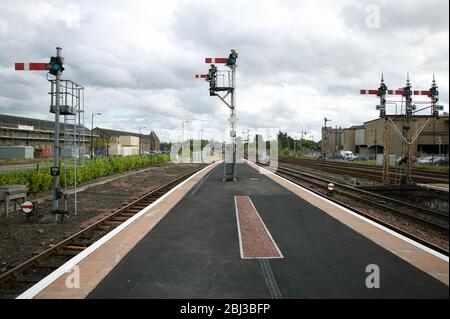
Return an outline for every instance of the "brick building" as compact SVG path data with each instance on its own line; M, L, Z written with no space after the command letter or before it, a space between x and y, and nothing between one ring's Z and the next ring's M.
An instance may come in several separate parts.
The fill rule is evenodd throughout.
M129 136L130 137L136 137L139 139L138 144L139 149L139 153L147 153L151 151L160 151L160 141L158 137L154 131L151 131L149 135L130 132L107 129L105 128L100 128L96 127L93 131L98 137L97 142L94 138L94 145L96 150L96 154L110 155L111 151L111 145L115 145L120 144L121 137Z
M344 129L322 128L322 152L326 157L330 157L340 150L352 151L353 153L367 156L374 158L376 154L382 154L384 147L384 136L385 118L378 118L366 122L360 126L354 126ZM413 135L422 124L429 119L429 121L412 146L412 153L415 155L439 154L448 156L449 148L449 116L445 115L438 118L424 115L425 116L414 116L410 121L411 135ZM390 124L389 131L390 154L399 156L404 153L404 144ZM405 121L404 117L400 116L388 116L392 119L399 131L404 131Z

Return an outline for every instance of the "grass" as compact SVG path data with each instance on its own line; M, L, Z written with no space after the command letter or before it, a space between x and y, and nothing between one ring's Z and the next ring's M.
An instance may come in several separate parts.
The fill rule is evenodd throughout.
M412 167L413 170L432 172L441 173L449 173L449 167L447 166L430 165L422 164L413 164ZM336 162L349 163L349 164L360 165L367 165L376 167L377 165L375 160L363 161L354 161L336 160ZM396 167L391 167L391 169L396 169L405 168L405 166L394 166ZM281 156L293 156L287 153L289 152L284 152Z
M424 164L413 164L412 167L413 170L424 171L442 173L447 173L447 175L449 171L449 167L447 166L430 165ZM339 161L342 162L358 165L363 165L378 166L374 160L369 160L371 161ZM392 169L401 168L405 168L405 166L394 166L396 167L391 167Z
M449 173L449 167L447 166L430 165L420 164L413 164L412 167L414 170L418 170L434 172L441 173Z
M148 156L109 157L107 158L97 159L89 162L83 167L77 168L77 183L94 180L98 178L136 169L147 167L156 164L169 161L171 157L167 154L156 154ZM29 194L34 194L44 192L51 190L52 184L52 177L50 174L50 163L47 166L38 170L14 170L0 175L0 185L18 184L25 185ZM69 167L64 175L64 167L61 167L60 184L65 185L65 178L67 175L67 185L74 185L74 167Z
M43 159L16 159L4 160L0 160L0 166L9 165L13 165L30 164L37 163L35 164L46 163L50 163L51 161L51 159L47 158Z

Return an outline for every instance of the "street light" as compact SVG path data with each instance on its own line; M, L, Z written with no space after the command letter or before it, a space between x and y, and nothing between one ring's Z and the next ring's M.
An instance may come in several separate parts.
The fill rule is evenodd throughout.
M93 126L94 116L97 115L101 115L101 113L92 113L91 122L91 153L90 151L91 155L90 158L92 161L93 155Z
M188 158L190 159L190 140L187 142L188 146L187 148L183 147L185 146L184 135L184 124L190 122L190 120L182 120L182 136L181 140L182 150L182 157L183 159Z
M144 125L143 127L139 127L139 154L140 156L142 152L141 141L141 130L146 128Z
M307 132L302 130L301 132L300 147L300 152L301 156L300 154L301 157L304 152L303 140L305 135L307 134Z
M189 120L182 120L182 139L181 143L184 143L184 123L188 123L191 121Z
M202 164L203 162L203 149L202 142L204 129L203 128L203 122L207 122L207 120L200 120L200 143L201 159ZM209 142L208 137L209 135L207 130L207 132L206 141Z

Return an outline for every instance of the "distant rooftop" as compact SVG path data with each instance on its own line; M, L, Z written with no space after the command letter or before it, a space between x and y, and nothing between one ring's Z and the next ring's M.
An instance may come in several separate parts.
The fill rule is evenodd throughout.
M156 139L154 138L159 139L154 131L152 131L148 134L141 134L133 132L122 131L96 127L95 129L94 127L94 131L100 131L109 135L114 136L133 136L137 137L144 136L151 136L149 137Z
M55 125L54 121L44 120L32 118L2 114L0 114L0 126L12 127L16 128L20 125L33 126L34 129L48 130L53 131ZM60 124L60 128L63 129L64 127L64 120ZM91 130L85 127L86 132ZM71 126L73 125L68 124Z

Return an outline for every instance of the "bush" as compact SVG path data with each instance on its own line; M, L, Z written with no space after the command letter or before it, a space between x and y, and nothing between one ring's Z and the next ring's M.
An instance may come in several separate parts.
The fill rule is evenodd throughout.
M89 162L83 167L78 167L76 172L77 176L77 183L94 180L98 178L136 169L142 168L171 160L168 154L155 154L148 156L108 157L110 158L99 159ZM6 173L0 175L0 185L17 184L25 185L29 194L34 194L51 190L53 177L50 174L50 164L47 167L36 170L19 170ZM67 178L67 185L72 187L74 180L74 167L70 167L65 171L63 165L61 168L60 182L61 186L64 186Z
M284 156L290 156L291 154L290 150L288 149L284 149L281 151L281 155Z

